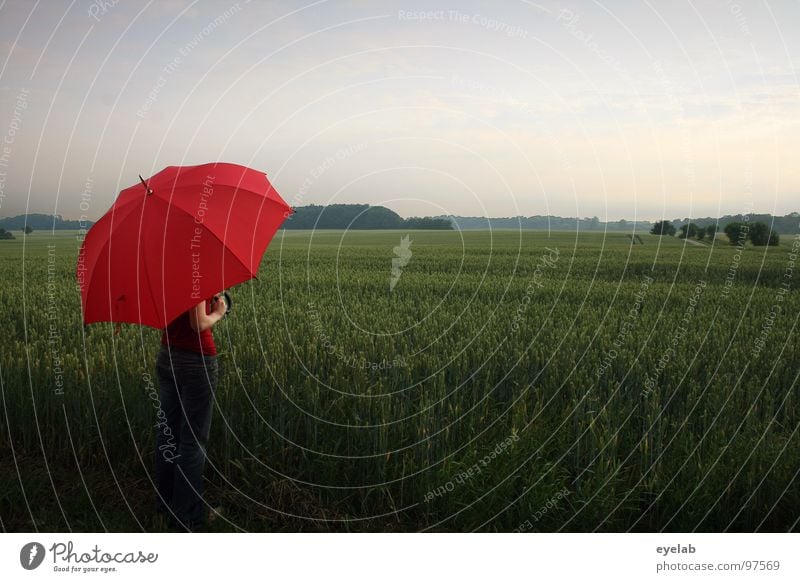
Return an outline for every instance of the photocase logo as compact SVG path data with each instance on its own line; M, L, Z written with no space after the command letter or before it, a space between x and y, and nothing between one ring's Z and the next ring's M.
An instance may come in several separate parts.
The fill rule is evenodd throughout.
M27 570L32 570L37 568L43 561L45 557L45 549L42 544L35 542L30 542L23 546L20 552L20 562L23 568Z
M390 283L390 291L393 291L402 273L402 269L408 264L412 255L410 248L412 242L409 237L409 235L401 237L400 245L393 247L393 251L396 257L392 259L392 265Z

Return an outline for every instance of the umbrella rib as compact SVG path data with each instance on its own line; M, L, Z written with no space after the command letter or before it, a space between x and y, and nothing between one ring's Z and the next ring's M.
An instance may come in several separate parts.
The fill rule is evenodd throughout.
M225 255L225 250L227 250L229 255L233 257L238 263L251 277L256 275L251 270L233 250L229 248L216 232L204 225L204 232L208 233L216 239L222 245L223 251L223 258ZM151 200L156 200L165 205L170 209L181 212L191 218L191 214L184 209L176 205L172 204L161 198L152 195Z
M217 239L224 249L227 250L230 255L234 257L239 264L250 274L254 275L250 269L235 252L227 246L224 240L213 230L203 224L204 232L210 233L213 237ZM188 216L193 217L190 213L184 209L176 205L171 204L164 200L159 198L155 198L161 202L178 211L182 212Z
M94 262L90 265L85 265L88 271L92 271L89 281L86 281L84 285L88 288L92 281L96 272L95 266L100 256L109 245L113 228L118 228L120 223L133 211L134 207L127 208L133 201L131 201L119 207L115 207L112 215L105 214L104 216L109 216L109 237L101 243ZM98 223L96 222L86 233L82 246L85 247L90 236L91 230ZM119 217L123 209L129 210Z
M139 239L139 251L142 256L142 264L144 268L140 269L138 261L137 262L137 291L142 288L138 283L141 271L143 270L145 273L149 274L149 269L147 268L146 257L147 254L144 248L144 238L142 235L142 225L144 224L144 220L140 220ZM151 278L147 277L148 282L147 287L155 310L157 305L152 287ZM139 297L137 297L137 302L139 309L140 321L141 319L141 304L139 301ZM166 238L165 235L162 239L162 252L166 243ZM165 311L163 300L161 304L162 308L161 311ZM153 199L153 196L148 196L148 199ZM163 259L161 267L163 271ZM144 216L144 211L141 215Z
M256 275L233 250L229 248L221 237L215 232L213 230L206 227L205 231L209 233L220 242L224 250L227 250L229 255L236 259L236 260L244 269L248 273L252 276ZM223 261L225 254L223 251Z

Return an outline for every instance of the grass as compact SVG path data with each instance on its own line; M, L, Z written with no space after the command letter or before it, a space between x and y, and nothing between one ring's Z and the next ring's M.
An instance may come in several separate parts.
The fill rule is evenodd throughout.
M213 531L512 531L528 520L536 531L796 531L800 514L798 411L798 272L786 278L795 239L785 234L781 246L737 249L721 239L699 247L673 238L642 235L645 245L633 245L624 233L379 231L287 231L277 236L264 258L258 279L234 288L235 312L214 329L221 363L207 470L209 502L227 510ZM36 233L0 243L0 299L3 303L0 369L3 409L0 415L0 518L3 531L158 531L163 527L152 515L153 487L150 479L155 411L146 394L146 374L153 376L160 331L126 325L117 337L108 323L82 327L74 270L79 242L74 232ZM403 234L410 234L412 255L393 291L388 290L394 249Z

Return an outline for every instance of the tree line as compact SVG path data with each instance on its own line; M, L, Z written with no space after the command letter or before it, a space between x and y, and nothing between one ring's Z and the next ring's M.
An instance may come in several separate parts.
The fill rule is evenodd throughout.
M363 204L347 204L313 205L295 207L295 212L284 222L283 229L349 229L353 230L378 229L407 229L450 230L454 229L450 220L430 217L413 217L405 219L386 207Z
M294 207L295 212L284 222L283 228L290 229L400 229L453 230L453 224L449 219L437 217L413 217L405 219L393 211L385 207L365 204L312 205ZM30 214L0 219L0 229L4 228L8 231L21 230L26 227L39 230L86 229L93 225L92 221L81 222L76 220L65 220L59 215ZM5 238L15 238L9 231Z
M434 217L451 220L459 230L483 229L545 230L615 232L645 232L652 229L653 223L647 220L628 220L604 221L595 216L582 218L545 215L502 217L484 217L449 215L442 215ZM800 221L800 213L793 212L782 216L766 214L734 215L726 215L719 217L677 218L667 221L677 228L687 223L694 223L696 228L733 222L762 222L771 225L773 231L782 234L797 234Z
M740 246L749 241L755 246L775 246L779 245L780 235L767 224L759 221L750 224L746 221L733 221L726 224L723 231L732 245ZM654 224L650 232L655 235L675 236L678 232L678 238L683 239L687 238L701 240L706 238L715 239L717 232L717 224L711 224L701 226L691 222L682 224L678 230L671 221L663 220Z

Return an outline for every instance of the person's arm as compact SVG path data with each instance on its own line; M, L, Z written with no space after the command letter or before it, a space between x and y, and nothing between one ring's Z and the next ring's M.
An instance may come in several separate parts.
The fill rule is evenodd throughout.
M215 304L211 314L206 314L206 300L204 300L191 309L189 313L190 317L190 325L194 331L201 332L209 329L224 317L226 309L225 301L220 297Z

